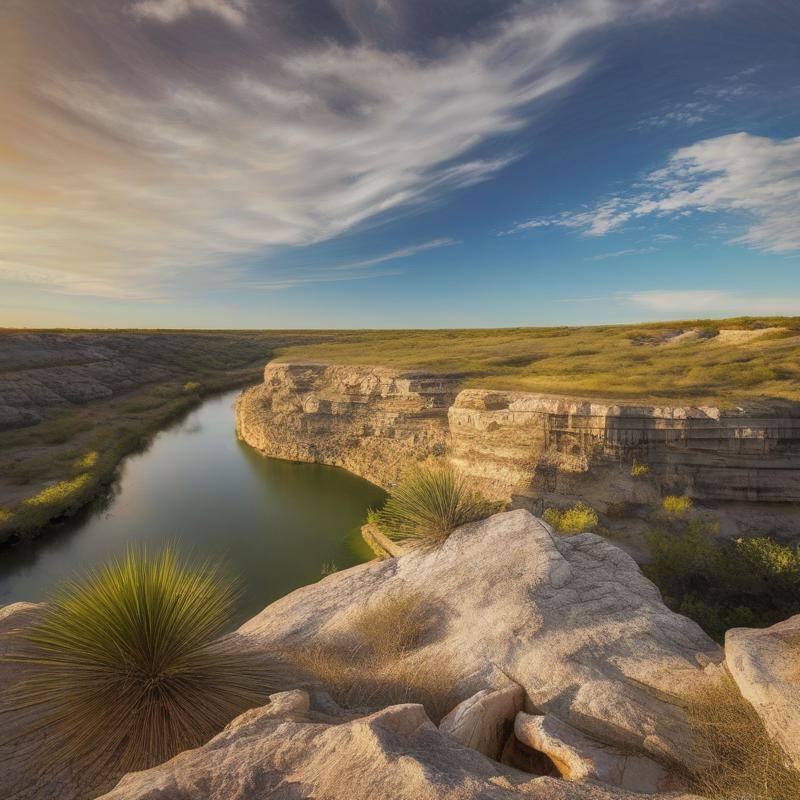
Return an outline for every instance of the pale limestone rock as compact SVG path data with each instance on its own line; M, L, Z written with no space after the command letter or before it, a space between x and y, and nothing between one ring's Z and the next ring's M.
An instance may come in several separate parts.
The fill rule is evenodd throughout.
M562 777L571 781L595 780L612 786L648 794L680 789L680 783L675 776L662 765L645 756L625 753L585 735L563 722L549 715L531 715L521 711L515 718L514 732L517 739L526 745L547 755L554 764Z
M435 552L416 552L340 572L282 598L242 627L238 633L268 651L281 648L303 650L325 642L351 643L358 638L357 620L364 609L404 593L418 593L435 613L437 624L427 633L415 655L423 668L448 663L454 672L456 700L465 700L481 690L507 687L509 679L522 686L527 696L526 710L554 715L586 734L630 752L681 762L689 733L679 699L709 680L701 667L722 660L721 650L695 623L666 609L656 589L627 554L594 534L560 538L527 511L517 510L460 528Z
M437 730L419 705L396 705L362 718L338 723L309 712L304 715L296 698L286 702L278 694L270 704L238 718L204 747L183 753L152 770L130 774L100 800L309 800L512 800L525 796L537 800L654 800L650 797L589 785L579 785L524 773L493 761L449 739ZM669 795L670 800L691 800L685 795Z
M762 719L768 732L779 742L796 767L800 770L800 614L766 629L732 629L727 632L725 642L726 665L745 699L751 703Z
M440 723L439 730L458 742L491 758L498 759L505 743L513 727L514 719L524 704L524 690L519 686L511 682L507 687L494 690L482 690L458 705Z

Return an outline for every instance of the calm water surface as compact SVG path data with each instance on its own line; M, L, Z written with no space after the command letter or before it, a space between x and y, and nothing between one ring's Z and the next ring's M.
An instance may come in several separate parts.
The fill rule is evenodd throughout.
M180 422L160 433L145 452L131 457L123 465L118 485L112 499L33 543L0 552L0 605L19 600L40 600L64 577L73 576L124 552L128 544L144 544L154 547L174 541L180 550L201 557L223 558L229 570L242 579L244 592L238 619L245 620L288 591L320 579L323 566L332 563L339 569L358 563L372 556L358 534L368 508L383 503L383 490L345 471L331 467L267 459L235 438L233 404L238 390L209 400Z

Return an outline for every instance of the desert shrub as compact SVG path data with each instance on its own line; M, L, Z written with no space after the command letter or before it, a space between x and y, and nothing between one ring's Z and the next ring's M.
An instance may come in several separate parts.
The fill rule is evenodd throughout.
M456 528L466 523L485 518L500 509L500 504L489 500L471 487L465 477L451 467L433 467L417 466L411 470L399 484L390 490L386 505L374 514L372 518L382 532L394 540L411 547L429 547L439 544Z
M424 640L433 634L440 620L435 601L425 595L414 593L407 595L392 595L363 610L352 622L350 628L354 638L336 642L322 642L281 654L284 660L302 670L315 682L320 683L343 707L360 709L381 707L401 703L421 703L429 716L437 723L458 701L454 693L457 676L451 659L434 653L423 654L419 651Z
M544 511L543 518L553 529L562 534L569 535L592 531L596 528L599 522L597 513L586 504L580 502L571 508L563 510L549 508Z
M642 477L650 472L650 467L647 463L640 462L636 459L634 459L632 464L630 473L633 478L637 478Z
M14 517L13 513L7 509L0 507L0 525L9 522Z
M764 537L732 540L719 546L713 541L714 526L691 519L681 532L650 531L644 536L654 561L645 568L647 575L659 586L665 601L670 608L695 620L715 639L722 642L726 630L733 627L753 626L760 627L768 626L800 612L800 547L789 547Z
M27 732L45 730L53 760L79 764L104 775L147 768L208 740L239 712L265 701L271 678L254 657L216 640L231 620L237 596L235 586L210 564L191 565L180 561L170 548L157 555L137 550L78 581L69 581L53 594L37 622L14 633L14 646L3 659L27 665L26 678L11 692L10 709L34 709L35 721Z
M800 796L800 774L792 768L782 750L769 735L752 706L741 696L735 683L728 673L722 673L714 683L709 684L690 698L687 710L692 734L690 744L691 754L697 765L690 777L693 790L706 797L718 800L794 800Z
M684 496L669 495L663 498L662 503L662 508L668 515L679 515L687 513L692 507L693 503L690 497Z
M183 392L188 393L197 392L201 385L198 381L187 381L183 386Z

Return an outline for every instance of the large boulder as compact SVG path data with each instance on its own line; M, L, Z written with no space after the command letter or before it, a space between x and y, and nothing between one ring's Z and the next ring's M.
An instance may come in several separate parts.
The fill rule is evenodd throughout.
M420 705L409 704L390 707L359 719L342 721L311 711L305 692L289 692L274 696L270 704L241 716L204 747L189 751L152 770L130 774L100 800L268 800L374 800L379 797L394 800L513 800L520 797L546 800L654 800L646 797L587 784L578 785L548 777L536 777L496 762L449 739L435 728ZM670 795L671 800L690 800L686 795Z
M458 529L440 548L364 565L334 575L284 597L241 627L238 633L265 650L307 650L322 642L353 642L359 615L401 594L422 596L438 622L421 643L415 657L435 671L444 660L450 667L455 700L465 700L481 690L506 688L510 679L524 689L527 712L552 715L594 739L668 763L682 763L686 757L687 724L679 701L709 679L702 668L722 661L722 650L692 621L668 610L656 589L627 554L595 534L561 537L526 511L516 509Z
M800 770L800 614L766 629L751 629L741 628L729 630L726 635L725 646L726 664L742 695L756 710L768 731L781 745L796 767Z

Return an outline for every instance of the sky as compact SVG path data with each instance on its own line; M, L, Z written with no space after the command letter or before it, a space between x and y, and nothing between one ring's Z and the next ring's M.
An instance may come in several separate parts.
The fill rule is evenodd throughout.
M800 315L800 4L794 0L138 0L4 0L0 5L0 327L397 328L585 324L742 315Z

